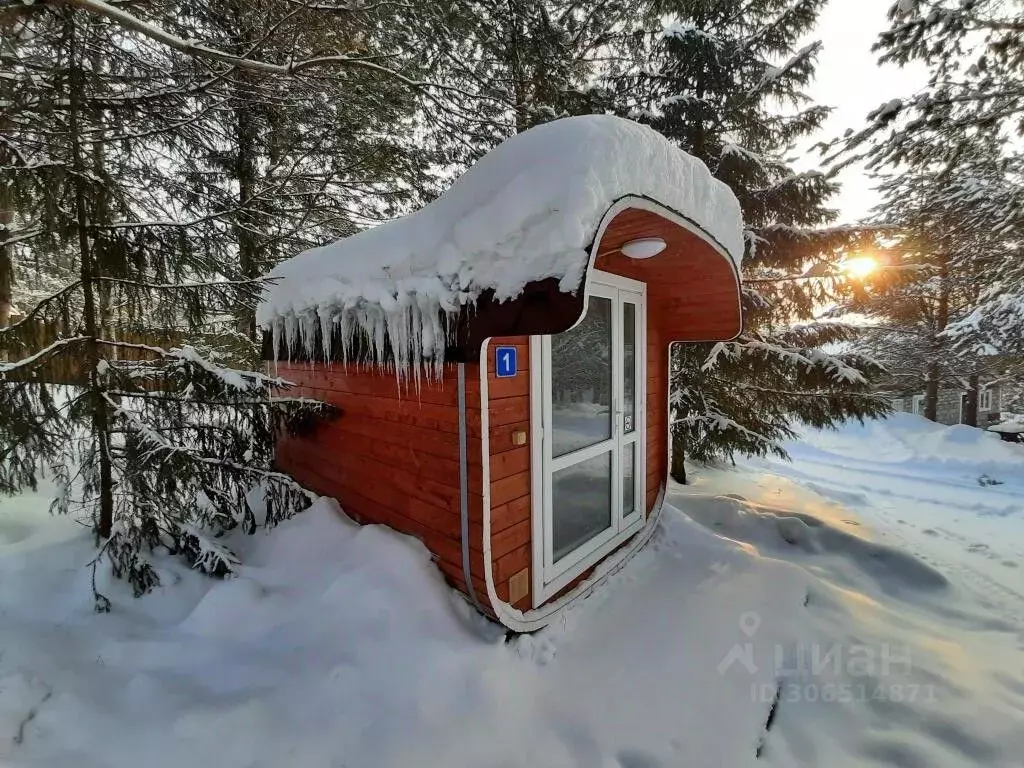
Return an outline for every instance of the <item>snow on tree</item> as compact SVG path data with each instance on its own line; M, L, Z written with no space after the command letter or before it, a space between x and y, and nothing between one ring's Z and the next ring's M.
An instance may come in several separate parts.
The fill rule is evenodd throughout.
M961 157L955 165L898 170L888 175L880 187L884 197L875 214L898 227L886 252L886 267L869 280L866 290L844 307L876 321L863 342L885 362L891 385L904 391L925 391L925 417L935 419L939 387L967 390L966 422L975 424L980 377L1006 366L1006 356L1019 349L1018 334L1006 331L1014 325L1000 314L1000 307L1013 306L1013 292L1007 293L1006 273L1020 269L1020 229L1013 211L1021 194L1013 159L1003 156L1003 142L996 136L975 135L974 152Z
M867 168L883 176L885 199L877 217L900 226L887 277L862 304L862 310L880 320L870 345L892 355L899 377L925 383L927 415L934 419L938 388L946 384L968 390L967 421L975 420L979 373L1021 354L1024 329L1024 196L1021 186L1024 158L1011 136L1024 128L1024 92L1019 85L1024 74L1024 6L1017 2L910 0L893 5L889 13L890 24L875 46L884 61L901 64L917 60L930 68L929 85L911 98L888 101L868 116L868 126L832 145L841 164L863 159Z
M625 51L639 11L638 4L624 0L596 0L587 4L566 0L483 0L471 3L435 4L436 27L444 27L445 33L419 41L432 65L431 71L450 87L448 114L430 113L425 119L442 132L446 157L457 172L512 135L560 117L609 112L611 104L606 78Z
M883 103L868 116L868 126L839 142L850 153L847 162L867 155L873 167L901 164L920 165L927 162L950 160L970 147L970 128L1018 134L1024 129L1024 19L1024 7L1019 0L901 0L889 8L890 28L882 33L874 48L880 55L880 61L901 65L919 61L930 68L929 83L917 94ZM948 127L955 128L961 141L936 142L928 140L928 134Z
M219 258L236 258L241 277L255 280L287 256L402 212L431 188L428 166L435 159L424 139L416 92L399 77L348 65L318 76L275 77L236 67L221 66L208 72L216 81L203 90L208 112L199 120L205 129L196 136L199 151L185 156L180 175L187 181L189 194L216 215L197 222L193 233ZM365 61L388 61L397 67L411 64L413 11L399 8L383 11L358 7L305 7L286 0L273 0L255 5L224 0L188 6L165 23L185 39L209 38L237 52L259 40L260 55L276 59L308 58L325 51L347 51ZM238 307L240 328L255 341L257 333L251 307Z
M272 525L310 503L305 491L270 467L274 431L304 427L329 410L321 404L282 396L286 384L258 373L235 370L219 362L213 349L232 337L223 328L235 307L253 305L263 285L238 273L237 262L208 249L182 221L195 214L196 202L188 182L175 172L199 145L207 71L191 71L175 54L98 17L68 8L32 7L16 12L14 43L2 52L7 70L2 82L5 160L13 163L15 218L34 233L18 242L28 264L43 262L61 267L66 283L0 331L0 477L0 493L34 486L43 472L59 482L53 510L86 516L113 568L141 594L157 582L146 552L159 547L181 554L195 566L219 575L230 571L234 557L216 543L228 528ZM205 341L206 353L179 341L188 336Z
M809 103L803 91L813 76L818 44L796 48L796 42L812 29L824 0L765 0L713 3L682 0L652 2L644 61L635 71L617 78L622 109L645 121L706 163L715 177L727 183L739 199L748 231L744 263L745 333L734 343L722 346L678 345L672 360L675 411L673 475L681 479L683 448L693 459L706 460L742 453L784 453L780 441L792 436L794 421L824 426L845 419L879 414L884 406L870 394L869 376L878 370L869 359L854 353L831 354L826 351L851 338L852 330L834 323L815 323L815 315L850 287L836 264L852 250L874 241L875 232L869 228L831 226L836 215L826 204L838 187L821 172L795 172L787 156L796 142L818 130L829 109Z

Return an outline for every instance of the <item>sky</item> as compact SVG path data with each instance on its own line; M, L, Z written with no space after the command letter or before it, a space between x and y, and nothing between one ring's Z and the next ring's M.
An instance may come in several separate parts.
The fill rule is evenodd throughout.
M831 0L821 14L818 27L809 39L823 42L823 50L819 56L816 80L808 92L814 102L835 108L818 140L827 140L840 136L848 129L858 130L864 127L867 114L881 104L891 99L911 95L925 83L927 75L923 67L901 69L893 65L878 66L877 55L870 50L879 33L888 27L887 10L896 0ZM853 222L865 215L879 198L872 188L873 184L860 167L850 167L840 177L843 187L832 205L840 210L840 223ZM807 167L814 167L813 158L808 158Z

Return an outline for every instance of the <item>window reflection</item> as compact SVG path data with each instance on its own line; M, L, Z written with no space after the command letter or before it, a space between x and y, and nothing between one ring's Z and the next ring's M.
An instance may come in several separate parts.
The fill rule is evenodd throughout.
M612 434L612 375L611 350L612 328L612 303L609 298L591 297L586 315L582 322L570 331L551 336L552 404L552 455L557 457L610 438Z
M624 393L623 400L623 429L626 434L635 430L636 424L635 402L636 398L636 305L629 303L623 303L623 312Z
M552 481L553 497L553 558L555 562L611 526L611 452L607 452L553 473Z

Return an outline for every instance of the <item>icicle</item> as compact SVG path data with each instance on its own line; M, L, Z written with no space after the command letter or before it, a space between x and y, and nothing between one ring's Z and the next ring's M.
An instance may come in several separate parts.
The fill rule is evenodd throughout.
M297 340L298 332L298 322L294 313L289 313L285 318L285 341L288 354L288 361L291 362L293 349Z
M376 335L373 331L373 326L370 306L362 305L355 308L353 317L354 325L352 339L354 344L357 336L363 347L361 359L356 362L367 365L376 364L377 356L375 344Z
M434 382L443 382L446 350L455 340L460 312L466 310L462 300L471 298L469 294L439 295L434 291L410 292L388 295L383 303L359 300L340 305L323 304L300 313L293 312L275 319L270 327L275 360L287 348L289 362L300 349L312 366L322 357L323 364L328 365L337 357L345 368L351 363L374 367L378 373L393 372L401 388L412 383L420 393L425 379Z
M313 310L304 311L299 319L299 337L305 357L308 361L312 361L316 358L315 339L317 324L316 312Z
M321 345L325 364L330 363L331 358L333 322L332 311L330 308L321 306L317 311L320 321Z
M371 310L374 358L381 370L386 369L387 360L386 355L387 319L384 311L381 307L374 305Z
M273 355L275 366L275 375L277 371L276 366L280 356L280 343L283 332L283 322L278 318L273 321L270 329Z
M341 341L342 357L342 366L347 368L349 356L349 349L353 339L353 327L352 323L353 317L353 309L346 307L341 312L339 324L339 336Z
M435 332L433 319L430 315L428 307L426 319L424 316L424 311L422 307L418 307L419 313L419 326L418 331L420 339L421 353L424 358L429 358L430 362L430 372L431 378L436 378L436 362L437 358L435 346Z
M409 312L410 325L409 330L410 354L411 362L415 366L417 387L419 389L424 366L424 352L422 326L422 313L418 303L410 305Z
M456 311L443 312L436 306L431 316L434 333L435 353L434 357L435 375L438 381L443 380L446 347L449 339L454 343L454 334Z
M418 300L419 322L418 332L421 342L420 354L423 361L425 371L432 380L439 381L443 378L443 371L446 331L442 324L445 316L438 301L427 296L420 296Z

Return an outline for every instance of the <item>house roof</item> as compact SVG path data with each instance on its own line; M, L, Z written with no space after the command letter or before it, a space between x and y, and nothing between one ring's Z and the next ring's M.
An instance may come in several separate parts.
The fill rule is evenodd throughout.
M393 361L401 366L428 360L441 363L450 329L446 321L484 297L491 305L518 299L529 285L545 284L563 294L577 294L585 279L593 243L604 216L616 202L626 197L645 198L683 217L730 262L737 274L744 249L740 206L728 187L714 179L701 161L685 153L650 128L613 116L584 116L553 121L510 138L473 165L446 193L415 213L336 242L300 254L269 272L271 283L257 311L257 323L273 332L274 343L302 344L312 357L314 340L321 339L324 357L332 357L331 340L340 338L343 345L360 332L377 360L389 349Z

